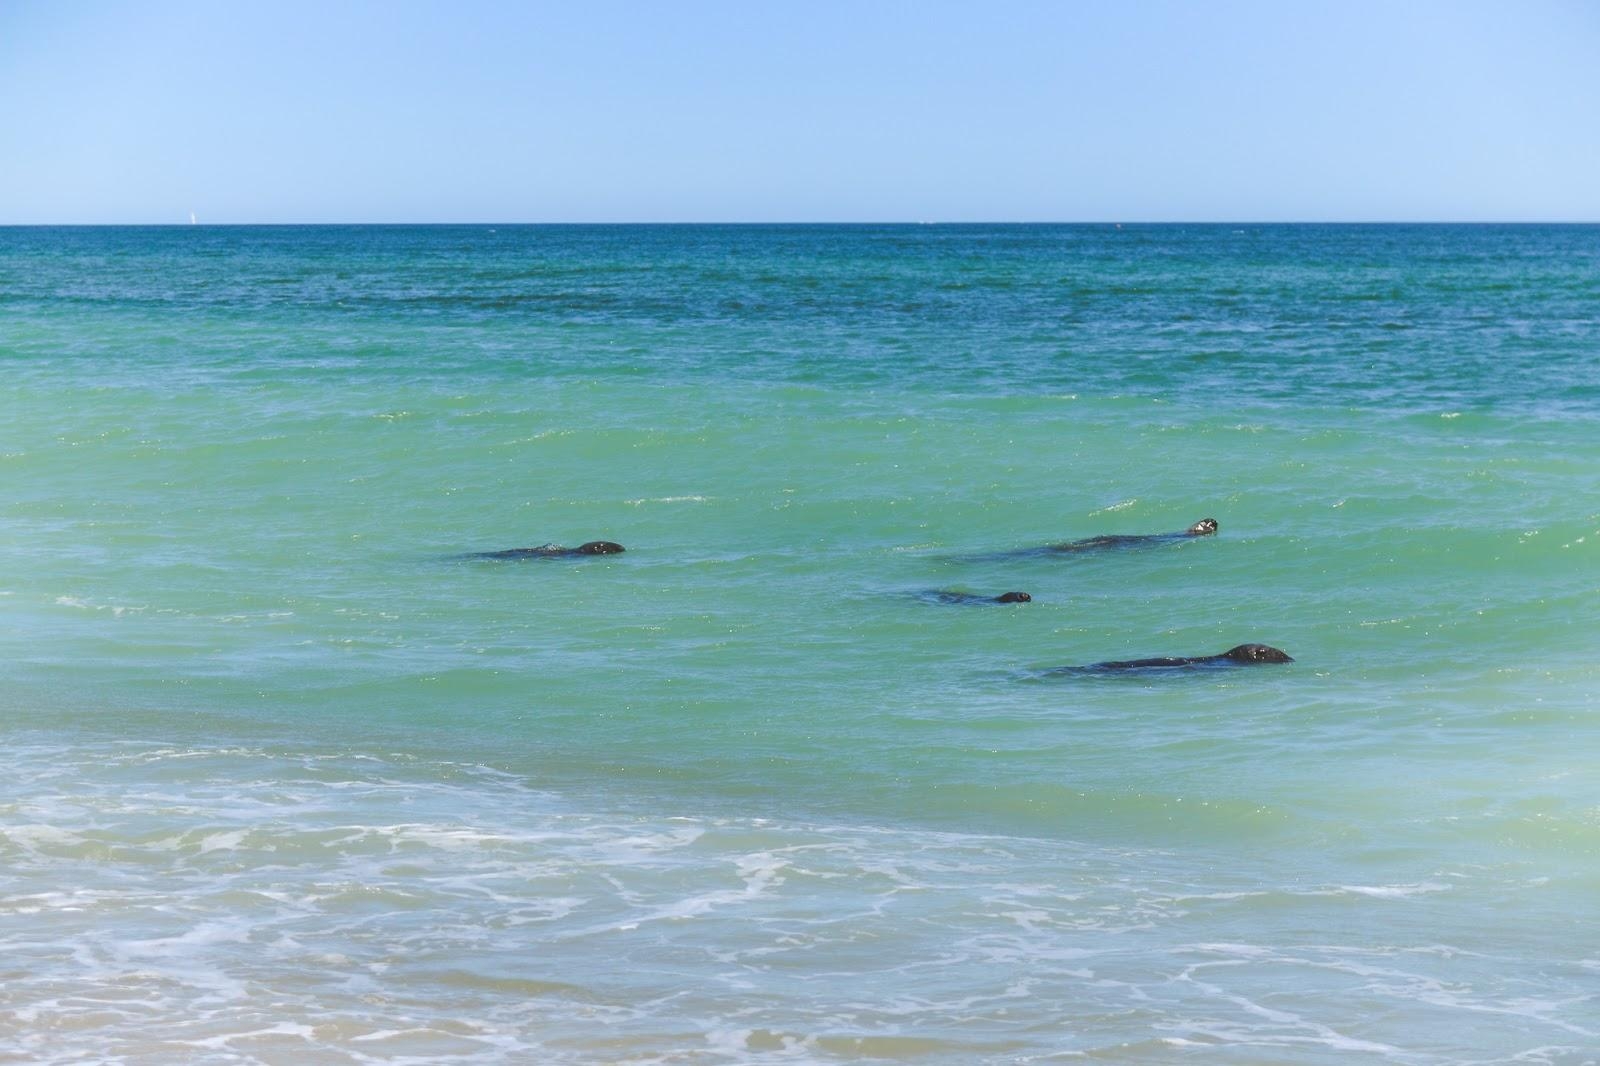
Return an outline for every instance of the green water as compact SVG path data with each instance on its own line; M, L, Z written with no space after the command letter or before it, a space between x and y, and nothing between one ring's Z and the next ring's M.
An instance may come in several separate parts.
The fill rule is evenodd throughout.
M0 231L0 586L9 764L0 774L0 1044L28 1062L977 1061L1596 1062L1600 845L1596 642L1600 589L1600 229L1592 227L1219 227L475 227ZM1105 660L1212 653L1252 640L1287 649L1294 664L1225 670L1052 673ZM1139 550L1005 557L1004 552L1108 533L1169 533L1212 515L1221 532ZM468 553L605 538L628 546L621 556L503 562ZM930 591L1031 592L1028 605L930 603Z

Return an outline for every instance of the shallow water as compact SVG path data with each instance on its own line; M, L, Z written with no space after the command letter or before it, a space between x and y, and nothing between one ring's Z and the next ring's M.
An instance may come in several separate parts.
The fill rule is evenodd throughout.
M0 444L5 766L0 767L0 1050L28 1062L526 1062L975 1061L1569 1063L1600 1061L1600 945L1586 934L1600 891L1600 771L1594 767L1600 570L1600 228L1583 227L1037 227L562 227L0 230ZM1135 676L1052 675L1055 667L1148 656L1210 654L1250 640L1287 649L1293 665ZM1171 533L1212 515L1220 534L1142 550L1009 559L975 557L1106 533ZM507 562L462 553L604 538L628 545L625 555ZM1033 603L976 607L928 602L930 590L1010 591Z

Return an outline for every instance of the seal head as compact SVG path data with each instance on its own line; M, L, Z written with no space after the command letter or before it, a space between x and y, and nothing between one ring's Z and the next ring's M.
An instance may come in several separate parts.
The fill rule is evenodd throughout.
M1030 594L1026 592L1016 591L1010 591L995 597L995 602L1000 603L1024 603L1031 602L1032 598Z
M1187 535L1194 536L1212 535L1218 531L1218 522L1213 518L1204 518L1194 524L1185 531Z
M1294 661L1288 654L1279 649L1262 644L1251 643L1236 646L1221 654L1220 658L1235 662L1248 664L1263 663L1285 663Z
M596 555L622 553L626 550L623 546L617 543L608 541L594 541L584 543L574 550L576 554L591 555Z

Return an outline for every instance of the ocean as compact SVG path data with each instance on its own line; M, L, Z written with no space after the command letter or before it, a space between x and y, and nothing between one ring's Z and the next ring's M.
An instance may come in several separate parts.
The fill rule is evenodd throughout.
M1209 1063L1584 1064L1600 1059L1600 226L1121 225L185 227L0 229L0 742L0 1061L39 1063ZM1295 662L1228 669L1061 671L1108 660L1213 654L1250 641L1285 649ZM1102 552L1018 552L1102 534L1175 533L1208 516L1219 533ZM495 561L473 553L605 539L624 554ZM936 594L1030 592L1027 604L952 604Z

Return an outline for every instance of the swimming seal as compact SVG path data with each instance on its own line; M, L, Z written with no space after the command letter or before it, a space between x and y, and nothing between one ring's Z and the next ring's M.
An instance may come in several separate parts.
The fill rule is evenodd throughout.
M1026 548L991 554L963 557L967 561L999 561L1019 558L1141 548L1183 541L1196 537L1212 535L1218 531L1218 522L1213 518L1203 518L1181 532L1162 534L1122 535L1103 535L1062 543Z
M935 590L921 595L927 599L938 603L967 605L980 604L1006 604L1031 602L1032 598L1028 592L1010 591L997 596L987 596L979 594L947 590Z
M1236 646L1220 654L1195 657L1168 657L1096 663L1086 669L1094 670L1118 670L1201 666L1246 665L1293 662L1293 658L1281 650L1264 644L1250 643Z
M1180 541L1199 536L1214 535L1218 530L1218 522L1213 518L1204 518L1179 533L1143 535L1105 535L1054 545L1047 546L1044 550L1050 552L1076 552L1149 546Z
M557 558L621 553L626 550L621 544L608 541L590 541L573 548L568 548L553 544L549 544L530 548L519 548L488 552L475 553L469 558L495 559Z

